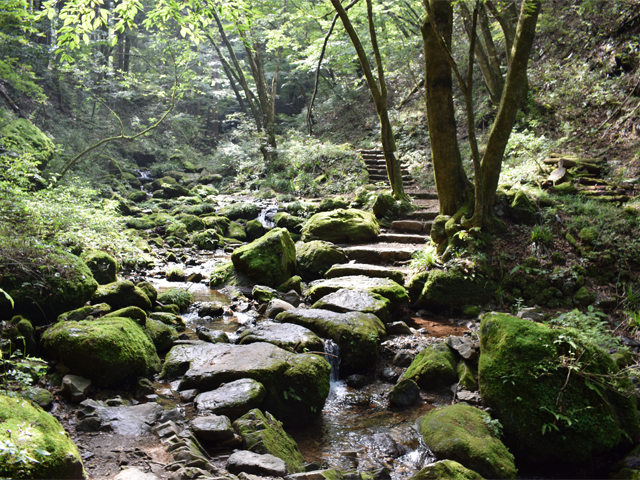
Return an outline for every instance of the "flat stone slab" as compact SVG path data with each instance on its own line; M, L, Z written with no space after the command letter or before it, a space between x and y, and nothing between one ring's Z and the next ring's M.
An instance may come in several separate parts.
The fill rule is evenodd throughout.
M221 415L227 416L235 419L243 415L252 409L260 406L266 395L265 387L260 383L252 379L246 378L225 384L214 390L198 394L194 400L197 410L202 413Z
M399 261L406 261L411 260L413 253L424 248L423 244L402 244L381 243L377 244L363 245L347 247L342 247L349 260L354 260L361 263L378 264L390 264Z
M227 416L219 415L208 415L194 418L191 422L191 428L196 437L201 440L217 442L226 440L233 437L235 433L230 420Z
M427 238L425 235L413 234L391 233L385 233L383 234L379 234L377 239L379 242L390 243L417 244L425 243Z
M377 294L362 290L342 289L323 297L311 307L314 309L322 309L329 310L340 313L344 313L353 311L372 314L379 318L385 324L390 322L390 303L388 299Z
M244 472L250 474L264 476L284 477L287 472L285 461L270 454L261 455L250 451L244 450L233 453L227 460L226 468L230 473L237 474Z
M324 347L322 339L310 330L299 325L286 323L263 323L243 332L240 336L238 343L242 345L258 342L266 342L288 350L292 350L301 353L308 351L322 352Z
M408 295L404 287L390 279L384 278L375 278L359 275L353 275L311 282L305 294L315 302L327 295L342 289L359 290L363 290L378 294L388 299L391 303L391 310L395 309L403 303L409 301Z
M88 429L88 431L112 431L117 434L127 436L139 436L152 434L152 429L164 411L161 405L154 403L149 403L132 406L124 406L110 407L101 402L93 400L85 400L82 404L81 413L79 417L84 424L89 426L88 418L95 419L96 429Z
M425 229L426 222L419 220L399 220L391 222L391 229L401 232L423 233Z
M269 343L258 342L247 345L217 344L195 342L174 346L165 358L162 375L166 379L182 378L179 385L179 390L197 389L206 392L216 389L223 384L242 379L252 379L264 385L267 393L261 407L273 414L280 420L291 425L303 425L315 418L320 414L329 391L330 364L321 356L309 354L297 354L289 352Z
M404 285L404 276L402 271L395 269L378 265L354 263L355 264L343 264L335 265L328 270L325 274L325 278L334 278L355 275L362 275L377 278L387 278L392 280L401 285Z

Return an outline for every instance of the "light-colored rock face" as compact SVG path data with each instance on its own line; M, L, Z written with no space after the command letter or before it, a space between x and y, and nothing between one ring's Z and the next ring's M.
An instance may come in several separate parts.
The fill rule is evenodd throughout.
M225 440L233 437L234 431L230 420L227 416L219 415L208 415L194 418L191 423L191 428L197 438L207 441L213 441L215 442Z
M236 418L244 414L252 409L260 406L266 395L266 390L262 384L249 378L245 378L228 383L214 390L199 394L195 399L196 408L203 413L212 413L218 415L224 415L232 418Z
M341 358L340 371L341 375L351 373L369 367L374 364L378 356L379 349L378 345L380 340L385 334L384 324L374 315L366 313L356 312L339 313L328 310L318 309L293 309L277 315L276 321L298 324L310 329L322 337L331 339L339 345Z
M243 332L240 337L239 344L248 344L258 342L265 342L273 344L282 348L293 349L298 352L311 351L323 351L323 341L309 329L299 325L285 323L281 324L261 324Z
M373 278L361 275L355 275L323 280L318 280L310 283L309 287L305 293L314 302L329 294L337 291L341 289L360 290L364 290L378 294L388 299L391 303L391 308L394 309L403 303L408 302L409 298L407 292L402 286L391 280L384 278Z
M226 468L231 473L238 474L243 472L252 475L267 476L284 477L287 472L286 465L284 461L272 455L268 454L261 455L248 451L239 451L232 454L227 461Z
M362 275L370 277L385 278L392 280L401 285L404 285L404 276L401 271L388 267L377 265L363 264L353 263L355 264L334 265L326 272L325 277L328 278L334 278L355 275Z
M241 379L252 379L263 384L267 393L262 405L268 411L287 424L298 425L304 424L319 415L329 391L330 365L322 356L307 354L295 354L268 343L255 343L247 345L215 344L201 342L174 346L166 356L162 377L173 379L182 377L179 389L184 390L196 388L203 393L217 388L222 384Z
M375 314L384 324L390 321L390 302L385 298L377 294L362 290L342 289L323 297L311 307L315 309L326 309L341 313L352 311Z
M313 215L304 225L302 229L302 241L317 240L322 240L337 243L345 242L352 243L370 240L376 237L379 232L379 225L374 215L370 213L354 209L340 209L327 212L323 212Z

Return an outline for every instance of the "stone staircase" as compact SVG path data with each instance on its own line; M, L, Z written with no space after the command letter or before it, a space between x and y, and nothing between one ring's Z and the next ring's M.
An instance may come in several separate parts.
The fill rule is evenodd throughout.
M382 150L360 150L361 155L368 171L370 184L371 183L383 182L388 184L388 179L384 155ZM401 171L403 179L403 183L405 190L415 188L415 182L411 177L407 164L401 164Z

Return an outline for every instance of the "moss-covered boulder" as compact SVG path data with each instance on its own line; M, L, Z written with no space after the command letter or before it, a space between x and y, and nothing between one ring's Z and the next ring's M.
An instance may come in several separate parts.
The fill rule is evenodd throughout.
M259 211L257 206L253 204L249 203L235 203L223 207L218 210L218 215L226 217L231 220L235 220L240 219L250 220L255 219L258 215Z
M260 342L247 345L215 344L203 343L175 345L166 356L162 372L162 378L174 379L182 377L179 388L181 390L196 388L202 391L212 390L225 383L244 378L250 378L262 384L266 390L263 407L286 424L293 426L302 426L319 416L329 391L330 365L322 356L308 354L297 354L289 352L269 343Z
M349 202L347 199L340 197L325 197L317 208L317 212L324 212L331 211L339 209L344 209L349 208Z
M316 352L322 352L324 348L323 344L323 340L309 329L302 326L288 323L275 324L275 323L268 324L259 324L246 330L240 334L238 344L248 344L258 342L264 342L271 343L281 348L299 353L303 353L307 351Z
M243 225L237 222L231 221L228 227L226 237L230 238L244 242L247 238L246 230Z
M425 307L432 308L450 308L461 309L467 305L483 305L487 303L491 300L492 289L485 279L473 278L466 273L458 270L450 270L446 271L437 269L430 271L418 300L414 305L414 308L421 308Z
M150 319L146 322L145 328L153 343L158 353L162 353L168 351L178 339L178 335L177 330L172 326L166 324L160 320Z
M213 229L207 229L197 233L192 236L192 241L199 249L206 250L214 250L223 244L223 237L219 234L217 230Z
M345 253L343 249L331 243L320 240L315 240L307 242L300 242L296 243L297 271L304 280L312 280L324 277L324 275L333 265L345 263L348 261Z
M630 380L617 377L619 370L609 353L592 344L575 331L556 329L504 314L491 314L483 318L480 331L481 349L478 373L479 384L484 406L491 407L493 416L503 424L507 444L520 456L535 461L554 460L577 463L609 450L633 437L638 429L638 420L634 395L626 398L615 389L632 389Z
M337 243L345 242L350 243L362 242L374 239L379 233L379 225L374 215L370 213L355 209L339 209L328 212L321 212L314 215L305 223L302 229L302 240L306 242L312 240L322 240Z
M105 285L101 285L95 292L92 297L92 303L107 303L114 309L124 308L130 306L136 306L145 310L151 310L152 306L151 302L142 289L136 286L130 280L121 280Z
M99 386L110 386L127 378L151 375L159 370L160 362L154 345L144 330L131 319L112 317L112 318L75 322L59 322L45 332L43 338L45 349L54 357L70 369L73 373L89 379Z
M517 471L514 464L514 458L504 444L499 440L491 426L491 417L485 412L465 404L461 403L435 409L418 420L418 427L425 443L438 458L453 460L487 478L515 478Z
M186 325L183 318L179 316L169 312L154 312L150 314L150 318L154 320L160 321L166 325L173 327L176 331L181 332L186 329Z
M105 303L90 305L86 306L60 314L57 319L58 322L65 321L77 321L96 318L100 317L112 311L112 307Z
M31 155L37 166L40 170L44 170L49 162L53 157L55 150L55 144L41 130L26 119L20 118L12 121L0 128L0 145L3 150L14 152L20 155Z
M379 318L385 324L391 322L390 307L390 301L386 298L378 294L362 290L342 289L323 297L311 307L315 309L322 309L334 311L340 313L344 313L352 311L372 314Z
M218 231L221 235L225 234L230 222L229 218L223 216L215 215L208 215L201 218L204 223L206 229L214 229Z
M109 313L103 316L105 318L114 317L118 317L129 318L135 321L139 325L144 328L148 317L147 313L139 307L130 306Z
M192 194L187 188L181 185L177 184L166 183L162 183L161 188L153 192L153 198L170 199L187 196L191 196Z
M284 323L291 323L305 327L322 337L331 339L339 345L341 358L340 374L345 375L368 368L374 365L378 357L379 351L379 343L386 333L384 325L375 315L357 312L338 313L327 310L295 308L282 312L276 316L276 321Z
M5 295L0 295L0 312L6 312L7 317L20 314L30 319L36 326L52 322L62 313L82 306L90 299L98 287L91 272L84 262L76 256L59 249L49 251L43 249L42 256L33 262L40 266L31 274L22 269L16 269L13 264L5 263L0 258L0 269L3 269L2 288L14 300L14 309Z
M0 430L0 444L6 447L11 445L22 454L0 454L0 477L7 478L54 479L79 479L86 478L81 458L75 445L58 420L30 401L23 398L0 395L0 422L3 426Z
M516 193L508 209L509 215L515 222L528 225L534 225L538 218L538 209L534 202L521 190L516 192Z
M257 283L263 284L276 288L287 280L293 275L296 265L296 249L287 229L278 228L272 230L260 238L248 244L238 248L232 253L231 257L234 267L237 271L246 275Z
M232 262L228 262L217 266L209 273L209 284L210 288L219 288L228 285L251 285L253 282L245 275L236 271Z
M285 228L293 233L300 233L305 220L304 218L298 217L290 214L286 212L278 212L274 217L274 222L277 228Z
M246 449L259 454L271 454L286 462L288 474L303 472L305 461L294 439L283 430L282 424L268 412L263 413L258 409L253 409L235 421L232 426L242 438Z
M413 380L422 388L427 389L443 386L449 386L457 382L458 378L456 368L456 358L453 350L444 343L440 343L430 345L419 353L405 372L401 378Z
M176 216L175 218L185 226L186 230L190 233L200 231L204 229L205 227L203 220L199 217L192 214L183 213Z
M378 219L382 219L391 220L397 216L399 212L399 208L398 203L394 197L390 194L386 192L382 192L377 195L373 204L372 209L374 214Z
M423 468L416 474L408 480L482 480L485 478L473 470L468 469L456 461L450 460L443 460L430 464Z
M91 271L95 280L101 285L111 283L116 281L116 274L118 270L118 265L116 260L112 256L105 252L101 251L90 251L82 254L82 258Z
M309 297L315 302L327 295L341 289L362 290L377 294L389 300L392 312L401 305L408 302L409 298L407 292L404 287L389 279L385 278L374 278L358 275L313 281L309 284L309 288L305 291L305 295Z
M248 240L251 241L261 237L265 234L267 230L264 226L258 219L248 221L245 225L245 229Z

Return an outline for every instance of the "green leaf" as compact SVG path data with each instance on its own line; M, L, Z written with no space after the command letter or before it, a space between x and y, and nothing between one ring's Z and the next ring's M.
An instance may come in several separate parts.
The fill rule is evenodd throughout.
M0 293L4 294L4 296L8 299L11 304L12 310L15 306L14 301L10 295L7 292L0 288Z

